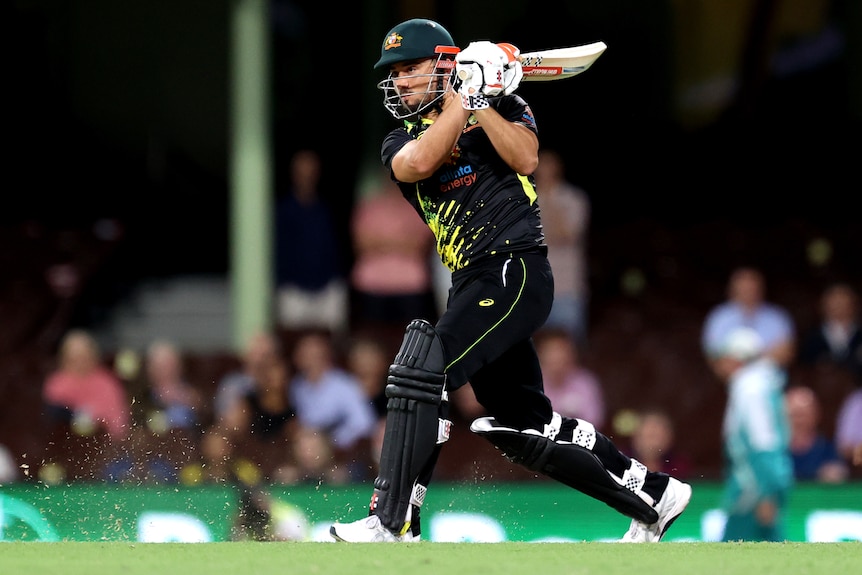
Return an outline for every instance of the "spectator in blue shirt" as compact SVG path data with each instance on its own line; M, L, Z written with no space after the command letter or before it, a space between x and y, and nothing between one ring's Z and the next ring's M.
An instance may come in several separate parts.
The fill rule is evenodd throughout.
M297 338L292 356L296 372L290 387L290 397L300 423L307 427L324 431L330 437L338 460L347 465L351 470L351 479L363 480L371 468L371 448L377 417L359 379L336 362L334 343L330 334L322 330L308 330Z
M739 267L733 271L729 279L727 291L727 299L710 310L704 324L701 339L702 349L712 370L722 380L726 380L733 365L721 351L730 334L737 328L746 327L755 331L763 342L764 354L771 358L779 368L786 370L795 358L796 344L796 329L792 317L786 309L766 299L766 282L761 270L751 267Z
M821 407L818 397L810 387L797 385L788 389L785 396L791 432L791 451L793 458L795 478L800 481L818 481L832 483L838 483L847 480L849 471L847 465L838 452L835 442L828 438L821 430Z

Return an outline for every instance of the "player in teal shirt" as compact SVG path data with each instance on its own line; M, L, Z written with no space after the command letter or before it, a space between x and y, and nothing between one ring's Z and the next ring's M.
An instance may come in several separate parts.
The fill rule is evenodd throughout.
M723 354L736 364L727 381L728 395L722 433L726 463L724 503L727 519L723 536L723 541L784 541L784 513L789 494L793 485L793 464L789 445L790 431L784 400L786 376L774 361L763 355L764 346L758 334L749 328L739 328L729 335Z

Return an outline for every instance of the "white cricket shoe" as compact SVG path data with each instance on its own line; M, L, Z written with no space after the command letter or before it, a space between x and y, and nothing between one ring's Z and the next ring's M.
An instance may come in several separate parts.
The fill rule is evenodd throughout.
M671 477L665 491L655 507L658 514L658 522L647 524L633 519L628 531L620 541L631 543L659 542L673 522L684 511L690 500L692 492L691 486Z
M371 515L365 518L349 523L334 523L330 528L330 535L337 541L356 543L399 542L418 542L421 537L412 535L411 530L402 536L396 535L382 525L377 515Z

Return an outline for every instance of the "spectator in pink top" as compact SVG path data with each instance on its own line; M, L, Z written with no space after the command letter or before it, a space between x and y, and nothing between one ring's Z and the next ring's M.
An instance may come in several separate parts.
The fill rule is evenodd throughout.
M405 324L414 319L421 318L434 322L436 311L429 258L434 242L432 231L416 214L412 206L404 200L397 185L385 175L381 173L379 188L359 200L352 215L351 230L355 259L351 274L351 285L353 292L356 327L393 326L401 333Z
M597 429L601 429L605 423L606 411L602 387L596 374L582 365L574 337L566 329L546 327L536 334L534 339L541 366L545 393L551 401L553 410L565 416L583 419L592 423Z
M88 332L80 329L73 329L64 336L59 349L57 367L45 380L42 393L45 404L54 414L63 413L75 425L92 425L96 430L100 427L113 439L125 439L128 435L131 416L130 405L122 382L103 362L99 345Z

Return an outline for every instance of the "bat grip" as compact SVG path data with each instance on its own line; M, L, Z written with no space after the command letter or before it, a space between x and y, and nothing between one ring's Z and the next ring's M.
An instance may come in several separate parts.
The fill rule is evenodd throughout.
M461 81L465 81L471 78L472 74L470 70L464 69L462 69L458 71L458 77Z

